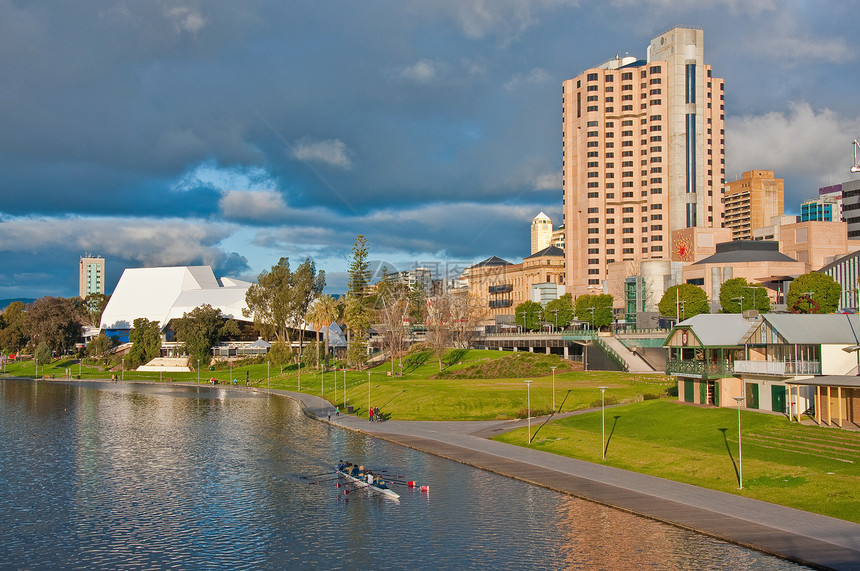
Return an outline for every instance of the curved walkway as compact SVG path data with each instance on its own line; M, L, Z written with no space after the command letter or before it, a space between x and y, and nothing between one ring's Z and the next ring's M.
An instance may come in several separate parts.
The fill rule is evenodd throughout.
M814 567L844 570L860 570L860 525L842 520L713 490L489 440L492 436L526 425L527 421L400 421L370 422L365 418L342 414L331 418L334 424L462 463L699 532ZM333 407L321 398L289 391L271 391L285 394L301 402L306 412L324 421Z

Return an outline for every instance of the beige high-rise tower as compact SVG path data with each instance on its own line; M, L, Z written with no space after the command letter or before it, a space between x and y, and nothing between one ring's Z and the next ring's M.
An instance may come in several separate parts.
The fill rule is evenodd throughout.
M782 216L784 212L784 180L775 178L774 170L754 170L745 172L739 180L728 183L724 197L724 207L725 213L724 226L732 229L733 240L752 239L752 230L770 225L773 217Z
M671 258L670 237L673 230L697 226L720 227L722 222L722 191L724 184L724 80L712 76L711 66L704 64L703 31L695 29L674 28L654 38L647 49L647 60L618 56L563 83L563 171L566 280L568 291L578 295L601 287L610 262Z
M551 239L553 234L552 221L542 210L538 215L533 218L531 225L531 255L546 248L551 244Z

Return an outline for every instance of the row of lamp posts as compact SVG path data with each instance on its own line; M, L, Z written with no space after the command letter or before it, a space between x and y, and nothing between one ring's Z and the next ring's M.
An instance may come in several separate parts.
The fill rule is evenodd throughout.
M745 397L733 397L736 401L738 405L738 443L739 463L738 468L739 489L743 489L742 452L741 425L741 404L746 398ZM606 456L605 415L605 393L608 387L604 386L597 387L601 391L602 429L602 438L601 442L602 450L602 459L605 460ZM527 387L527 410L528 424L527 443L530 444L532 439L531 424L530 387L533 380L525 380ZM551 367L553 371L553 384L552 388L553 396L553 411L555 411L555 371L556 367Z

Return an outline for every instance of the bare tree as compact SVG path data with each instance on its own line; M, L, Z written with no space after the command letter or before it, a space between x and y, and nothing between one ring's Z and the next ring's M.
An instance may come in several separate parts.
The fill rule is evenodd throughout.
M452 318L450 297L444 295L432 298L428 303L427 314L425 320L427 344L438 361L440 372L442 369L442 357L446 350L452 346L453 332L451 322Z
M471 347L476 334L476 329L488 315L487 309L478 298L465 292L449 292L444 295L449 298L448 306L450 309L451 319L452 341L455 347L462 348L467 348Z

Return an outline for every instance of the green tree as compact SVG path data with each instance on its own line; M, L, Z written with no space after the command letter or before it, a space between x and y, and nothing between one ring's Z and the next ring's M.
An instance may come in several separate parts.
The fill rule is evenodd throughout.
M82 301L80 305L82 313L82 320L84 324L94 327L99 327L102 314L111 296L100 293L90 293Z
M347 359L352 364L359 367L366 361L367 342L366 336L373 317L368 292L370 273L369 269L367 241L363 235L358 235L354 244L352 257L348 265L348 290L344 305L344 320L349 329L347 336Z
M329 365L329 327L339 316L339 308L336 300L328 295L322 295L314 301L308 315L308 320L315 324L316 329L318 325L324 329L324 354L325 368L327 369Z
M133 321L133 328L129 334L129 341L133 344L129 351L127 361L129 369L134 369L141 365L146 363L158 356L160 352L161 342L161 332L158 322L152 322L146 318L138 318Z
M279 367L281 373L283 373L283 369L293 360L293 353L288 344L281 341L277 341L271 345L267 355L268 362Z
M185 351L188 356L189 367L197 367L197 362L201 367L210 365L212 355L212 348L225 337L239 334L238 323L234 320L225 318L220 310L207 304L194 308L191 312L184 313L182 318L176 320L173 325L178 340L184 344Z
M39 365L46 365L52 361L52 352L49 346L45 341L41 341L37 346L34 352L34 356L36 360Z
M541 319L543 315L543 308L539 302L527 301L517 305L515 309L515 323L525 330L535 331L541 328Z
M595 328L609 326L613 323L614 317L612 308L613 304L613 296L606 294L601 294L597 295L581 295L576 299L575 308L575 312L576 318L580 321L587 322Z
M348 293L360 298L364 298L368 296L368 290L370 275L368 256L368 247L366 238L362 235L358 235L354 244L352 257L348 265Z
M10 303L0 316L0 348L7 354L19 351L25 348L29 340L25 331L25 323L26 317L25 306L23 302L18 301Z
M119 343L113 338L101 332L97 337L93 338L86 346L86 352L88 356L95 358L102 358L108 355L111 349Z
M50 349L58 354L64 354L74 348L75 344L81 341L81 321L73 299L46 296L35 300L31 306L26 309L25 330L32 346L43 342L47 343Z
M551 323L558 328L563 328L568 326L574 319L574 309L572 299L572 294L568 293L557 299L549 301L543 311L543 318L547 323Z
M669 287L658 304L658 310L662 316L675 318L679 320L684 320L699 314L710 313L710 309L706 293L702 288L696 285L687 283ZM676 314L680 310L680 315Z
M325 286L325 274L321 271L317 273L314 262L307 258L293 273L290 268L289 258L284 257L269 271L262 272L258 278L258 283L249 287L246 297L248 308L243 310L244 316L253 318L255 325L262 335L268 338L275 337L280 341L292 344L292 331L299 331L300 346L302 338L301 330L311 301L320 295Z
M807 301L800 299L802 295L810 297L820 306L822 313L833 313L837 310L841 293L841 286L828 275L816 272L812 272L800 276L790 283L786 300L787 308L793 312L796 305L798 311L804 313L814 313L814 306Z
M726 280L720 287L720 295L719 297L722 313L740 313L745 310L750 310L754 309L764 313L770 311L770 298L769 300L767 289L757 284L750 284L742 277Z

